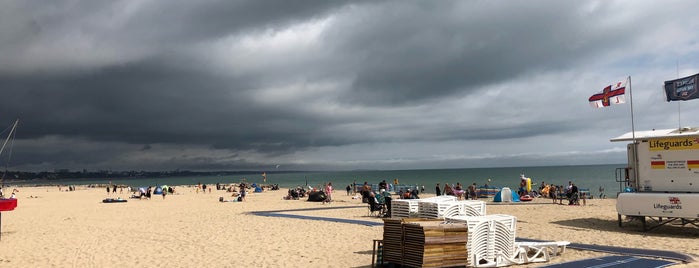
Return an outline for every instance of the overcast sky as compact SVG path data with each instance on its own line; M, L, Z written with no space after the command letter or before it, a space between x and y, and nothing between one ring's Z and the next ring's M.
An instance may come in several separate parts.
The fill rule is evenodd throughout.
M629 103L594 110L587 99L610 84L631 76L635 130L699 126L699 100L667 103L662 89L663 81L699 73L699 3L695 1L310 1L192 1L188 0L52 1L0 1L0 123L9 126L16 117L21 118L15 141L2 154L3 167L11 150L9 169L29 171L78 170L324 170L448 168L625 163L625 142L611 143L609 139L631 131L631 111Z

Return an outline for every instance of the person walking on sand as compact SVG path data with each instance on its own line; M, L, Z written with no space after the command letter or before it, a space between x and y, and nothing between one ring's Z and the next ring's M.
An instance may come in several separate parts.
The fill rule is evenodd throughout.
M440 196L441 194L440 186L438 182L436 185L435 191L436 189L436 196Z
M346 189L347 195L348 197L350 195L351 189L351 185L347 185Z

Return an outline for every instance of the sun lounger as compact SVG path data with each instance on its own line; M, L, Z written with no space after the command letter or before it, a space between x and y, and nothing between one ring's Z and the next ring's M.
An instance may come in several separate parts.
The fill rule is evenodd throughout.
M551 242L515 242L515 246L521 249L525 256L526 262L548 262L551 256L555 256L565 251L566 247L571 242L565 241L553 241Z

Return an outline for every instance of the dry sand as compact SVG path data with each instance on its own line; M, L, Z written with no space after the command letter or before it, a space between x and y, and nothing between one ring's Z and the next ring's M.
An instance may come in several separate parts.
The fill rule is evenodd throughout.
M372 255L372 239L382 239L383 227L313 220L251 215L253 211L320 209L282 212L288 214L382 222L380 218L368 217L367 205L340 192L334 194L335 201L331 204L282 199L286 189L250 194L245 202L218 202L219 197L233 199L226 192L213 190L211 194L196 193L193 187L177 187L178 195L157 196L150 200L131 200L126 203L105 204L100 201L107 197L105 189L80 187L74 192L59 192L57 187L21 187L18 194L18 206L14 211L2 212L2 236L0 242L0 267L282 267L370 267ZM667 226L648 232L640 232L640 224L618 228L614 200L588 200L586 206L572 206L552 204L546 199L538 199L530 203L518 205L487 204L487 214L507 214L517 216L517 237L547 240L566 240L570 242L640 248L671 250L687 254L699 255L699 228ZM609 254L569 249L565 253L554 258L550 264ZM696 262L672 267L697 267ZM131 193L108 196L127 198Z

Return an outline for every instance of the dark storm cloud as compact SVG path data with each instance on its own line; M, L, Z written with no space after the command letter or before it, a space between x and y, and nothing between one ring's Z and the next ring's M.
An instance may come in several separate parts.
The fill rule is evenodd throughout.
M203 169L252 168L283 160L284 167L313 167L316 161L335 167L344 167L342 157L361 159L368 156L348 147L360 147L371 155L374 145L388 144L386 151L401 149L400 144L474 142L470 149L486 144L515 143L557 135L576 135L592 124L613 133L620 113L582 115L576 105L602 86L600 76L627 75L615 65L648 57L643 64L652 65L658 44L652 36L672 27L646 19L654 8L644 2L637 10L621 9L623 2L501 1L378 1L356 2L311 1L128 1L94 2L24 1L0 3L0 89L3 94L0 119L9 122L16 116L23 118L20 133L26 147L20 161L31 167L47 167L180 168ZM484 156L498 148L477 148ZM419 148L402 154L422 154ZM432 164L440 160L418 159ZM679 10L675 6L662 14Z
M586 2L532 2L508 3L508 8L503 8L500 2L457 2L420 2L414 5L401 5L381 4L363 9L359 12L347 15L347 22L334 29L328 38L344 52L352 56L349 61L357 65L356 74L352 89L345 97L360 103L372 103L376 105L414 104L430 98L438 98L451 95L458 91L477 92L481 86L508 80L530 74L578 65L588 56L622 48L621 44L607 41L613 39L633 42L632 32L619 26L609 25L603 29L596 23L613 14L604 11L586 15L580 11ZM590 23L579 23L583 18Z

